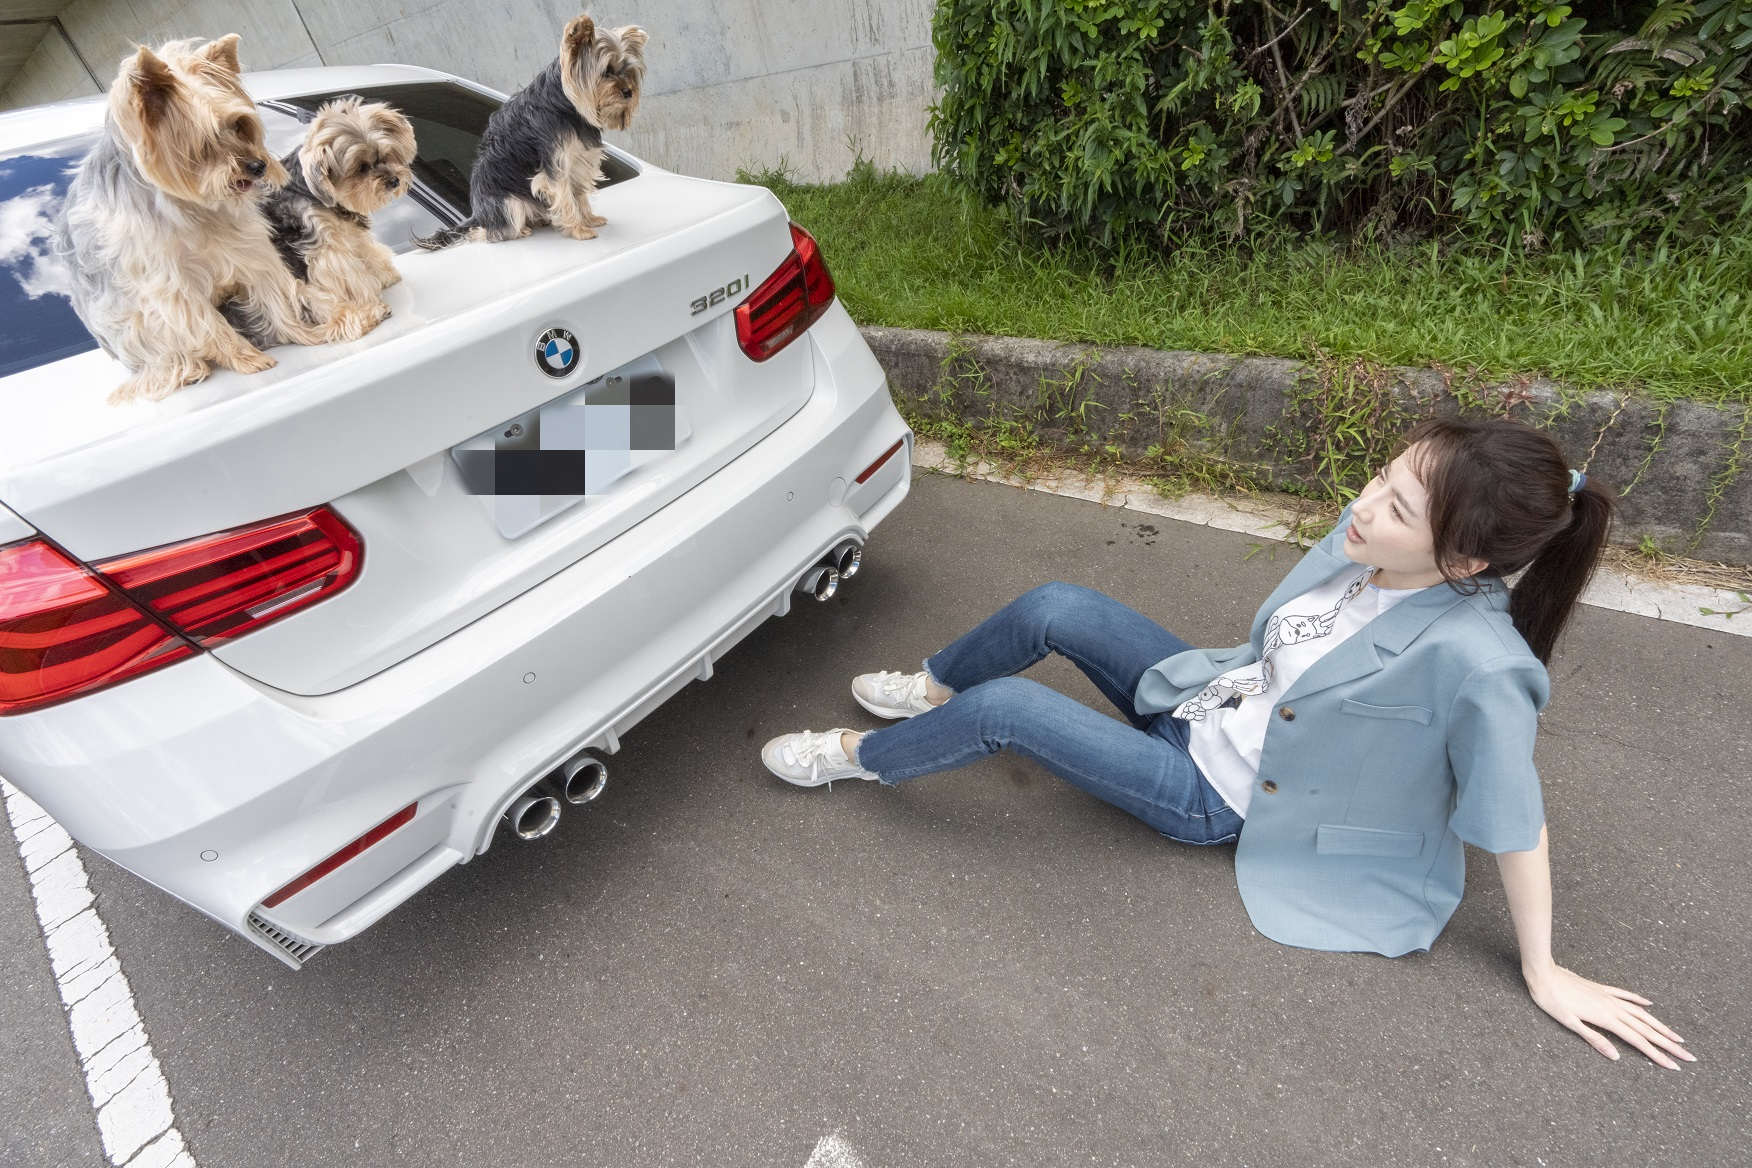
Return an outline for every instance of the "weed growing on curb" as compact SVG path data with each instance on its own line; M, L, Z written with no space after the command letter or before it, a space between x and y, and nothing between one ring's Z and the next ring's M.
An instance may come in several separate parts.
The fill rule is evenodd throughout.
M1752 429L1752 405L1743 411L1739 426L1723 466L1711 479L1704 501L1704 509L1686 549L1693 552L1700 545L1714 519L1721 500L1730 486L1737 480L1742 468L1742 455L1749 433Z

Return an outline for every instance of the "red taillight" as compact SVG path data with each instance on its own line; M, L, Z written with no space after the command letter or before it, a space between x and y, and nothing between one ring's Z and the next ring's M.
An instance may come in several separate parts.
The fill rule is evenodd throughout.
M327 508L114 559L96 565L96 569L127 591L129 595L204 646L210 648L302 609L345 588L359 574L363 547L356 533Z
M417 808L415 803L409 805L265 898L261 903L265 908L273 908L322 878L368 849L413 819Z
M869 479L897 453L901 450L905 443L905 439L903 438L889 448L856 477L855 483L861 485Z
M739 343L744 352L754 361L764 361L780 351L823 315L835 296L834 284L815 240L799 225L790 223L794 249L781 264L734 312Z
M0 548L0 716L33 710L100 689L191 655L195 650L99 578L42 540L35 540Z
M363 545L355 532L326 508L106 561L88 570L42 539L0 547L0 716L24 712L77 697L188 657L202 647L214 646L306 607L346 587L360 572Z

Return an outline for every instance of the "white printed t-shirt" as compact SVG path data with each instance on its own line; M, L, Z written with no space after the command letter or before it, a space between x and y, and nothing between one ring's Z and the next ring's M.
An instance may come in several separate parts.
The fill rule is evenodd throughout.
M1202 691L1180 704L1171 714L1189 721L1189 752L1201 772L1235 813L1246 817L1273 709L1307 669L1377 616L1420 589L1382 589L1367 583L1373 568L1358 574L1344 573L1281 606L1267 622L1262 660L1231 670L1215 679ZM1239 705L1218 704L1240 696Z

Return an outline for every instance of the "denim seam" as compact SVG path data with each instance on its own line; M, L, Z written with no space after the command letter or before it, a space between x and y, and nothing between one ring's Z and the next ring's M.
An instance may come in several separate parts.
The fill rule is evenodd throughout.
M1160 803L1138 798L1137 803L1148 803L1153 806L1168 810L1175 814L1187 819L1208 821L1215 813L1208 812L1196 813L1166 804ZM1089 775L1083 768L1070 765L1059 758L1051 755L1044 749L1036 748L1032 751L1049 760L1064 770L1076 773L1093 783L1099 782L1096 776ZM1182 842L1192 842L1190 841L1178 841Z

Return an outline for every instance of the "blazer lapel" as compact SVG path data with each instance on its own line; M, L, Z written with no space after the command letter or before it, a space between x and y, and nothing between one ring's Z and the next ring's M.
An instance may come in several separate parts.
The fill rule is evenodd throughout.
M1465 599L1464 595L1444 584L1438 584L1408 597L1371 621L1308 668L1284 696L1283 701L1288 702L1340 685L1355 681L1380 670L1384 666L1383 655L1396 656L1441 615ZM1485 591L1490 591L1492 584L1484 582Z

